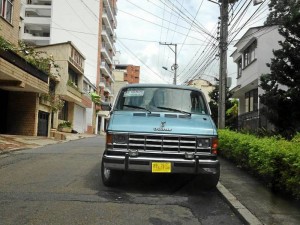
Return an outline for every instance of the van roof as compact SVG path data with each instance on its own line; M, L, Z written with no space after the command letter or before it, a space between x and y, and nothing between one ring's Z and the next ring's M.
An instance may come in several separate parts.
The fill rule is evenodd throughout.
M123 88L134 87L141 87L146 88L144 87L153 88L159 87L164 88L171 88L180 89L193 90L200 91L202 90L194 87L183 85L166 84L149 84L139 83L137 84L129 84L123 87Z

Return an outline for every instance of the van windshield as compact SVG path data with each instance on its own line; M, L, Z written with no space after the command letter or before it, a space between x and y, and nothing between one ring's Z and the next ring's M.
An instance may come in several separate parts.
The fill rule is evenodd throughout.
M203 114L208 114L208 110L202 93L198 91L184 89L155 87L130 87L122 90L117 101L115 106L115 110L128 111L138 110L138 111L163 112L171 112Z

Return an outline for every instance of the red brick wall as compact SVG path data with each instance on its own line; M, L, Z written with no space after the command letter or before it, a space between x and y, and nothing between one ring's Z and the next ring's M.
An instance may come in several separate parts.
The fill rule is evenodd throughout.
M8 105L7 124L8 133L11 134L21 135L36 136L37 134L38 110L38 98L36 93L22 92L10 92L9 95Z
M125 79L124 80L131 84L135 83L139 83L140 70L140 66L138 66L128 65L127 68L127 75Z

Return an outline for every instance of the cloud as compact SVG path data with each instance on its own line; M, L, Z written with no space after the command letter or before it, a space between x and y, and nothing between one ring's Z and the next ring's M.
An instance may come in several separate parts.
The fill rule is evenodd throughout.
M220 10L218 5L206 0L201 1L196 0L118 0L118 16L117 14L118 25L116 30L118 39L116 44L117 48L121 53L119 57L119 62L123 64L127 63L141 66L141 81L155 83L172 83L174 74L171 67L175 62L174 46L160 45L159 42L163 42L177 44L178 80L182 82L187 79L191 79L204 74L211 76L218 76L218 58L214 58L218 53L217 31L220 13ZM251 5L247 9L245 14L236 25L235 29L231 31L232 35L236 33L243 24L253 13L258 8ZM259 16L252 20L252 26L262 25L267 12L266 10L261 12ZM228 73L235 78L236 67L231 58L228 58ZM235 15L240 13L237 3L229 14L231 19ZM250 26L245 26L236 38L242 35ZM233 51L232 45L230 45L228 55ZM167 71L161 68L166 66L171 71ZM241 3L249 0L240 0L240 8L242 5ZM263 9L267 9L266 4Z

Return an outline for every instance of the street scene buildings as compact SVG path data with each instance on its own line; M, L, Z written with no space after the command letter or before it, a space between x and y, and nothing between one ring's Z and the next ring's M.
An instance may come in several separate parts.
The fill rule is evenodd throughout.
M0 224L211 224L237 225L242 224L300 224L300 59L300 0L207 0L203 1L139 0L0 0Z
M9 133L54 136L60 125L65 126L67 122L74 132L98 134L104 132L106 121L109 117L109 111L103 106L113 103L115 96L122 85L140 82L140 66L116 63L115 58L117 51L115 45L117 37L115 31L117 27L117 0L90 1L84 5L73 2L72 6L68 1L50 0L30 0L12 1L6 0L1 2L0 33L3 39L17 47L15 51L1 51L1 65L0 100L3 106L1 112L1 133ZM262 106L259 101L259 96L263 93L259 81L261 75L270 72L266 65L273 56L273 50L280 48L278 42L284 38L278 33L278 26L260 26L251 28L234 44L235 50L230 56L237 66L236 86L232 88L233 98L239 99L238 112L238 128L254 130L261 127L272 130L273 126L259 113ZM26 49L19 47L19 41L48 56L53 61L49 68L50 76L41 70L29 69L30 65L22 66L23 58L16 53L28 54ZM218 85L204 79L194 79L185 83L203 90L208 100L208 94ZM31 107L20 107L16 110L9 99L19 99L28 95L31 102L19 100L24 104L29 104ZM71 21L81 23L83 28L82 32L74 33ZM99 104L95 104L90 94L95 92L101 99ZM35 113L29 121L27 113L29 109ZM83 19L79 14L88 12L89 16ZM12 126L13 121L19 121L18 123ZM26 129L22 124L26 122ZM258 1L254 5L262 2ZM17 120L12 115L17 116Z
M64 19L64 15L60 10L66 3L56 0L34 0L11 1L2 1L1 10L5 10L0 18L0 33L4 40L18 48L20 41L31 47L42 56L51 58L52 64L48 66L50 75L30 65L20 56L14 52L1 50L0 85L1 119L1 133L61 137L57 131L61 131L62 127L69 126L72 131L80 133L100 133L104 131L105 120L109 118L108 111L92 101L91 93L96 93L101 99L101 103L111 104L113 100L115 79L113 72L115 67L113 61L116 50L115 46L116 36L114 31L117 25L116 17L117 9L116 0L104 0L94 3L92 12L93 18L88 19L83 23L86 29L89 23L96 35L87 39L89 46L83 46L78 36L61 29L63 23L74 19L82 23L82 19L76 14L84 10L75 4L68 7L73 10ZM139 82L139 70L135 70L135 77L131 78L131 73L129 82ZM85 10L92 10L89 5ZM26 55L28 50L22 49ZM123 77L124 81L127 81L127 77ZM17 102L18 107L14 107Z
M271 72L267 65L273 56L273 51L280 48L278 42L284 38L278 33L278 26L262 26L260 27L254 27L249 29L234 46L236 49L231 56L237 67L237 85L232 89L233 97L239 99L239 123L238 125L240 129L244 129L255 130L263 127L267 129L272 129L272 125L268 123L267 119L261 115L260 110L263 106L259 101L259 97L263 92L260 86L260 79L261 75Z

